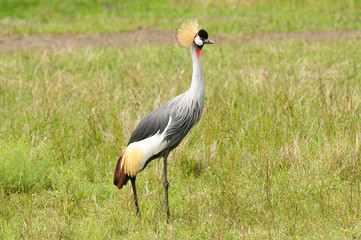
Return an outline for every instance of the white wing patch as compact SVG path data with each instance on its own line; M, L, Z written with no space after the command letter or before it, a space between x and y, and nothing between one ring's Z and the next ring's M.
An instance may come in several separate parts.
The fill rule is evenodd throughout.
M157 154L166 148L168 141L164 141L166 133L172 121L172 118L170 117L167 125L162 134L159 134L159 130L158 133L150 137L140 141L131 143L128 147L140 149L141 149L142 153L142 157L139 160L140 165L140 169L142 169L149 158Z

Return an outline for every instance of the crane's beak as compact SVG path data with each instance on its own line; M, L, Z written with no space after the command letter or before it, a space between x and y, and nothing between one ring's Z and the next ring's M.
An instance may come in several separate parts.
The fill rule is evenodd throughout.
M203 42L203 44L214 44L215 42L211 40L207 39L204 39Z

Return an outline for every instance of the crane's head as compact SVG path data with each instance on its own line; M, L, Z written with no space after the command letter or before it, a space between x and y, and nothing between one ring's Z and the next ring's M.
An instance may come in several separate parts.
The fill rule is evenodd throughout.
M196 52L198 57L202 56L201 55L201 51L204 45L207 44L211 44L215 43L213 41L208 39L208 34L205 30L201 29L199 31L198 20L196 19L187 19L181 26L177 31L177 38L180 45L184 47L188 47L193 44L198 47L197 48Z

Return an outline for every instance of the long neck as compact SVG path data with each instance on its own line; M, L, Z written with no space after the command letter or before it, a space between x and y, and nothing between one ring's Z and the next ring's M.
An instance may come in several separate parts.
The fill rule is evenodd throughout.
M199 100L202 100L202 104L203 106L205 92L203 75L202 68L200 61L196 54L197 46L193 43L190 48L190 50L192 58L193 66L192 81L189 89L188 90L189 93L191 98Z

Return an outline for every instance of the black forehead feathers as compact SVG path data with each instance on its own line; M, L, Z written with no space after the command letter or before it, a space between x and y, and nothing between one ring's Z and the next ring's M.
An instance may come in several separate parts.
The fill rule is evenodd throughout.
M208 34L205 30L201 29L198 33L199 37L203 39L208 39Z

